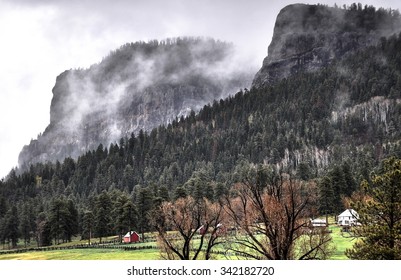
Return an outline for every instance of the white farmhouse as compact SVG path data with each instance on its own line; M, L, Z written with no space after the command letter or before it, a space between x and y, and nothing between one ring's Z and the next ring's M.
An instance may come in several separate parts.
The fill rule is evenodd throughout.
M347 209L339 215L338 218L337 222L339 226L346 226L344 227L350 226L354 226L358 225L358 221L359 217L358 213L353 209Z

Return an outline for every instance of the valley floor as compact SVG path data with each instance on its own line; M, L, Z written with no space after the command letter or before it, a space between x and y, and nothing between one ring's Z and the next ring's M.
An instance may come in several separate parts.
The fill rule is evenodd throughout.
M18 252L15 250L0 250L0 260L160 260L160 253L155 241L135 243L131 244L111 243L87 248L86 244L87 240L81 241L77 239L69 243L49 247L43 250L36 250L34 247L28 248L28 251L21 247ZM341 232L341 228L336 225L333 218L329 219L330 225L329 227L335 248L334 252L330 259L335 260L344 260L348 259L344 253L347 248L351 248L356 240L348 233ZM215 254L213 259L227 259L227 256ZM102 239L107 241L117 240L116 236ZM240 258L232 256L228 258L235 260ZM92 243L100 241L93 238Z

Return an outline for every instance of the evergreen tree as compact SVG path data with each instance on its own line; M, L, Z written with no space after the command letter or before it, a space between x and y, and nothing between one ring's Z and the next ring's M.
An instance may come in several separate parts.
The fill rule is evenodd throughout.
M348 162L344 162L342 165L342 170L345 182L345 186L344 193L346 196L351 196L354 191L356 191L356 187L357 187L354 177L354 176L352 173L351 167L349 163Z
M51 226L51 232L53 239L54 237L55 244L59 244L60 240L67 241L68 239L67 237L70 225L69 216L69 211L66 204L64 199L59 198L52 201L49 212L49 222Z
M19 229L19 220L17 207L14 205L8 211L5 216L3 224L3 231L4 239L8 241L9 245L11 243L12 248L16 248L19 238L20 234Z
M74 202L70 199L68 199L66 203L67 203L67 212L68 210L67 217L67 225L65 233L66 240L70 242L71 242L73 236L77 234L79 230L79 214Z
M25 248L31 241L32 234L35 230L35 216L32 208L30 204L29 203L25 203L22 205L22 209L20 217L20 222L19 227L21 235L21 238L23 238L25 244Z
M323 176L325 177L321 178L318 184L319 190L319 195L320 213L325 214L326 216L326 220L328 220L328 215L330 214L334 214L335 212L335 207L334 205L335 201L335 197L334 192L332 186L331 178L328 176Z
M110 198L110 196L107 191L102 191L97 197L95 203L95 231L97 236L100 237L100 242L102 241L102 237L106 236L111 233L111 227L112 229L111 222L112 202Z
M132 202L130 197L124 193L120 193L116 201L114 204L113 209L113 214L115 223L114 224L114 228L118 234L120 238L120 242L122 242L122 238L124 233L132 230L135 223L135 212L134 205Z
M188 192L187 192L186 188L182 187L183 186L179 186L175 189L174 194L174 199L176 200L180 198L184 198L188 196Z
M51 224L49 222L45 213L44 212L40 212L36 220L36 238L38 246L39 247L44 246L48 246L52 244Z
M169 201L170 199L170 195L168 190L166 186L161 186L159 189L158 193L159 197L163 200L161 201Z
M88 239L88 243L90 246L91 242L91 239L93 235L94 231L94 228L95 218L92 211L87 210L83 212L82 231L82 239Z
M139 231L142 235L142 241L144 238L144 233L150 229L149 218L149 214L151 211L153 207L153 201L154 197L149 189L144 187L141 187L137 189L136 200L136 206L138 210L137 213L137 221L138 225L137 226Z
M3 217L6 213L8 209L5 197L1 194L1 191L0 193L0 217ZM0 184L0 191L2 187L2 184Z
M387 260L392 260L401 259L401 160L393 157L383 161L380 170L371 176L371 182L363 181L361 186L364 199L355 202L353 206L358 213L361 226L355 229L356 233L362 238L355 243L352 249L346 250L346 255L352 259L365 259L370 260L374 259Z

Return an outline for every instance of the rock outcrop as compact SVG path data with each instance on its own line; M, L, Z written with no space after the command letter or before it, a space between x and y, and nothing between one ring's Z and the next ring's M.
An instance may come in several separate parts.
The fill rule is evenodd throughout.
M268 56L264 59L262 67L254 78L252 86L257 88L273 84L277 81L288 77L301 71L316 71L328 65L335 59L351 54L355 51L378 43L381 37L386 37L401 30L401 24L398 12L389 13L383 9L377 10L373 7L353 4L350 8L346 9L316 5L294 4L282 9L276 19L272 41L268 48Z

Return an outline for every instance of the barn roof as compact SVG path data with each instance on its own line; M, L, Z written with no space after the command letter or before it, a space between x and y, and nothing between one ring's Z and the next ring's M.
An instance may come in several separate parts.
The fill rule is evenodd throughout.
M134 231L129 231L131 232L127 232L127 234L123 237L129 237L134 234L139 235L138 233Z

